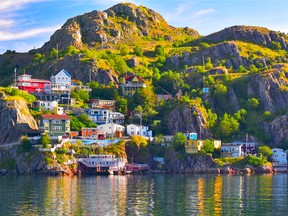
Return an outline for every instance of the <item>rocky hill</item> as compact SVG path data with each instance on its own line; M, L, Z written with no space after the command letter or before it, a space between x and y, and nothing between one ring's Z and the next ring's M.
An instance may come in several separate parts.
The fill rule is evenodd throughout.
M123 41L130 43L144 36L153 38L157 38L163 36L169 40L173 40L173 36L180 34L185 34L193 36L195 38L199 37L199 33L193 29L185 28L175 28L168 25L161 15L152 10L142 6L138 7L136 5L128 3L121 3L123 4L118 4L104 11L93 11L89 13L69 19L63 26L52 35L50 41L44 44L44 46L38 51L43 52L49 52L52 48L56 48L57 44L59 49L65 49L71 45L79 49L81 49L84 45L93 46L97 44L102 44L106 47L112 46L117 43Z
M38 130L37 124L35 120L30 113L26 102L20 99L16 98L15 99L11 98L9 99L3 92L0 98L0 144L17 142L25 132L25 131Z
M264 46L268 47L272 45L273 42L279 42L281 46L282 49L284 49L288 50L287 40L287 36L283 33L272 31L266 28L261 27L249 26L233 26L220 31L209 35L198 40L196 41L200 42L217 43L225 41L233 41L237 40L251 43L261 45L259 46Z
M218 130L226 113L237 120L239 124L238 133L248 133L261 138L261 133L265 134L265 141L278 146L286 142L286 135L288 91L287 75L288 71L287 61L288 57L288 34L272 31L266 28L249 26L234 26L201 38L197 31L189 28L177 28L169 25L160 14L148 8L128 3L120 3L104 11L93 11L70 19L58 30L51 37L41 48L20 54L13 51L8 51L0 57L0 85L9 86L13 81L13 72L16 62L20 67L18 73L28 72L35 78L43 78L48 79L63 68L71 74L73 79L77 79L85 83L95 81L107 87L116 86L120 84L125 74L132 73L142 76L153 92L156 88L163 89L173 95L181 90L183 93L178 99L163 105L155 100L155 93L147 91L136 98L124 98L127 102L127 109L132 110L139 105L143 106L150 115L146 119L150 125L153 118L161 121L159 133L172 134L178 131L185 132L201 132L202 138L217 136L220 137L224 134ZM5 123L10 128L1 128L5 131L0 142L10 142L14 140L8 129L13 127L13 121L21 122L17 120L15 112L11 121L7 120L6 116L12 116L12 111L7 108L15 106L1 100L0 109L5 109ZM110 97L116 100L120 98L110 93ZM208 87L210 91L203 93L203 87ZM33 130L33 123L25 125ZM152 96L145 101L145 96ZM231 133L225 138L232 138ZM98 97L106 95L93 94Z

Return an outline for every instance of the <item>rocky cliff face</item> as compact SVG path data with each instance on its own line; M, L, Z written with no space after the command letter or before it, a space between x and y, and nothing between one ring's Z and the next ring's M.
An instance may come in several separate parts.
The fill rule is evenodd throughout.
M177 132L187 133L188 132L194 132L198 133L200 138L204 139L210 137L212 137L211 133L207 127L205 127L207 121L204 115L198 108L194 106L192 108L186 105L186 106L181 107L181 106L177 107L170 112L168 118L167 116L168 121L167 125L169 134L174 134ZM201 135L200 134L201 131Z
M72 55L67 55L62 59L58 60L57 64L54 62L48 62L44 64L35 65L28 73L39 77L44 77L49 80L51 75L54 75L64 68L74 79L80 80L84 83L90 82L90 79L96 81L101 84L105 84L108 85L110 81L117 84L119 83L118 76L115 72L111 70L107 70L97 67L97 60L93 59L86 61L82 61L82 54Z
M37 124L35 120L31 115L27 106L26 102L19 100L14 100L4 101L4 100L0 98L0 145L4 143L10 143L18 141L22 134L24 132L28 130L38 130L38 128Z
M177 159L177 153L172 150L174 149L169 149L171 150L167 152L165 156L165 171L168 173L184 173L188 174L205 173L213 173L218 170L216 165L213 160L211 156L204 156L200 155L186 156L185 158L181 159Z
M288 117L287 115L283 115L274 119L274 120L269 123L266 123L262 125L263 128L266 133L271 135L272 139L272 143L274 146L278 146L283 141L287 142L288 138Z
M45 154L42 153L35 149L33 149L29 152L25 153L20 153L18 149L18 146L15 146L11 148L0 148L0 164L7 164L7 161L9 161L10 166L6 167L1 167L3 168L9 172L15 172L15 174L23 175L24 174L28 174L45 173L48 171L47 166L45 160Z
M175 55L167 58L166 62L164 66L166 70L173 68L174 70L181 68L185 65L190 66L203 65L203 57L206 63L207 58L210 58L215 66L218 65L221 60L225 60L225 66L228 68L232 67L235 68L239 68L240 64L248 68L248 66L254 62L241 55L238 47L236 42L231 41L229 42L224 42L208 48L193 53L191 52L185 52L180 55Z
M198 40L199 42L203 42L218 43L223 41L238 40L252 43L257 44L261 46L268 46L273 42L271 41L279 42L282 48L287 50L288 48L287 42L286 42L284 38L284 34L269 30L266 28L257 27L249 26L233 26L220 31L209 35Z
M283 110L287 107L288 99L288 91L284 89L288 88L288 84L287 79L285 73L281 72L277 69L272 70L268 71L264 74L253 76L248 79L247 92L248 98L253 97L260 98L265 110L272 112L270 113L274 113L278 110Z

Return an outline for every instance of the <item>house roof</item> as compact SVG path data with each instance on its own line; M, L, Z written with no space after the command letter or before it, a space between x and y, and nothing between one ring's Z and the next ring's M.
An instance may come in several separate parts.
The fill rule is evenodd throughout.
M64 73L66 76L71 77L71 76L66 70L62 69L56 76L61 75L59 74Z
M31 82L39 82L37 83L41 82L46 83L50 83L50 81L49 80L35 79L31 79Z
M144 82L141 76L127 75L125 75L124 78L126 81L132 81L135 77L139 80L137 81Z
M62 119L60 120L64 119L62 120L68 120L71 118L67 115L63 115L49 114L45 114L41 115L43 119Z

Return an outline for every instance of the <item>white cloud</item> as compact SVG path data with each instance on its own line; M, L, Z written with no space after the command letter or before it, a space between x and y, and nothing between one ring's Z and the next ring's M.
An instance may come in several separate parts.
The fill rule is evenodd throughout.
M1 0L0 5L0 12L7 12L17 10L24 6L25 5L32 2L39 2L44 0Z
M17 40L22 39L35 37L35 36L47 33L51 33L55 31L60 27L58 25L57 27L53 27L39 28L35 28L30 30L19 32L14 32L0 31L0 41L6 41Z
M195 13L195 16L199 17L200 16L207 15L215 12L215 10L211 8L210 9L206 9L198 11Z
M13 22L14 23L12 19L3 19L1 20L0 18L0 24L1 28L7 28L13 26Z

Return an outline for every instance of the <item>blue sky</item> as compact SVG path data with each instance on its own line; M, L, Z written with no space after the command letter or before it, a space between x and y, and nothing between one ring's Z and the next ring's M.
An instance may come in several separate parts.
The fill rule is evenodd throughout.
M288 33L288 17L287 12L288 4L288 0L179 0L132 0L127 2L135 3L137 5L143 5L161 14L170 25L177 27L190 27L198 30L201 35L206 35L234 25L245 25L262 26L274 30ZM124 1L112 0L0 0L0 55L7 50L14 50L18 52L25 52L31 49L41 47L44 43L48 41L51 35L64 24L66 20L78 15L95 10L104 10L114 5Z

